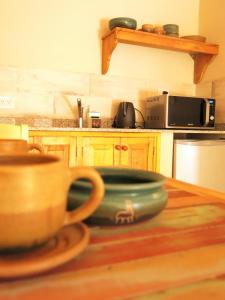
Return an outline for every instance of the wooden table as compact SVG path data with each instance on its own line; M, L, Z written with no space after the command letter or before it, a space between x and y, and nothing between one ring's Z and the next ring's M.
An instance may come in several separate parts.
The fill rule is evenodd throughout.
M30 278L0 282L0 299L32 300L85 299L170 299L225 299L225 195L169 179L166 185L169 196L168 206L158 216L148 221L128 226L104 227L91 227L91 243L78 257L50 272Z

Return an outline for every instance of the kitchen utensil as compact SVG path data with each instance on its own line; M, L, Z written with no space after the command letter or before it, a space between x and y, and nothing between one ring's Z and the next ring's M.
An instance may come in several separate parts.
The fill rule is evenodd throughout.
M51 238L65 225L76 223L81 221L94 211L100 203L104 193L104 187L102 179L95 169L88 167L82 167L68 168L65 164L63 160L56 156L39 154L25 154L23 155L8 155L0 156L0 189L1 193L0 210L0 251L6 253L26 250L42 244ZM91 181L93 185L93 189L90 197L81 209L70 212L66 211L67 194L71 183L79 178L86 178Z
M110 30L111 30L116 27L122 27L132 29L136 29L137 25L137 21L135 19L126 17L116 17L118 18L114 18L110 20L109 21L109 26Z
M83 109L81 103L81 99L79 98L77 98L78 112L79 123L78 121L79 125L79 128L82 128L83 122Z
M113 123L113 127L118 128L135 128L135 109L132 102L121 102L119 105L118 111L116 115Z
M143 220L151 218L159 213L165 206L167 202L167 194L163 186L165 179L163 175L149 171L127 168L96 168L102 177L105 187L105 195L100 205L92 215L87 219L87 223L107 225L124 225L134 223ZM91 187L90 183L84 180L78 180L72 184L68 197L68 210L73 209L78 207L83 203L90 193Z

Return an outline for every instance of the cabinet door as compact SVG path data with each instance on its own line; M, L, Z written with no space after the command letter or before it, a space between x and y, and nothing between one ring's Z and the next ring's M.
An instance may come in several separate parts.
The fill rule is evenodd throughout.
M45 153L48 154L56 155L63 159L66 165L71 166L75 166L76 164L76 138L74 137L62 137L54 136L56 137L50 136L52 137L46 136L47 137L41 136L36 136L38 137L33 137L33 138L32 142L40 144L43 148Z
M120 151L120 138L96 137L83 137L78 139L77 143L78 145L78 164L88 166L114 166L119 165Z
M132 138L121 138L121 150L120 165L124 167L128 167L147 170L156 171L156 154L155 150L156 144L156 137L152 136L154 137Z

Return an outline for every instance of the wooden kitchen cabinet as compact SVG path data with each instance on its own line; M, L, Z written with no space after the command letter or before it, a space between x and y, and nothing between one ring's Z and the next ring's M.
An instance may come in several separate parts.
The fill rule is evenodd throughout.
M110 167L114 166L121 167L129 167L160 172L160 143L161 133L151 133L104 132L62 131L55 131L51 130L47 131L40 131L34 130L29 132L29 141L32 143L37 143L43 146L45 153L57 155L62 158L68 166L106 166Z
M121 150L120 165L122 166L135 168L147 170L156 171L157 169L157 155L158 157L157 148L157 139L156 135L151 137L139 138L121 138Z
M108 136L98 137L84 137L78 138L77 144L78 150L78 161L79 165L103 166L107 166L128 167L156 171L158 170L158 166L159 152L157 152L159 140L159 135L154 134L143 137L137 137L136 134L128 134L124 133L119 135L120 136L108 137L113 133L107 133Z
M78 137L78 144L77 142L78 148L77 147L78 155L78 163L79 165L92 166L114 166L119 165L119 160L120 154L116 149L116 145L120 143L120 142L119 138L109 137L95 137L91 136L89 137Z
M56 155L62 158L66 165L71 166L75 166L76 164L76 137L66 136L65 132L63 136L56 132L34 131L33 134L30 134L29 140L31 143L35 143L39 144L43 147L44 153L49 154Z

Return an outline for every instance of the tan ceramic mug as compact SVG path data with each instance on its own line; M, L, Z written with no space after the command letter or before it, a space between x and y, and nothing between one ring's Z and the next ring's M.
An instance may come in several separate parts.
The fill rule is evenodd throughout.
M22 155L12 155L8 156L4 155L0 156L0 189L1 193L0 202L0 252L28 249L43 243L56 234L59 229L63 226L79 222L88 217L99 205L104 195L104 184L99 174L94 168L88 167L80 167L68 168L60 158L52 155L34 154L26 154ZM67 196L69 188L72 182L79 178L87 178L92 184L93 188L89 199L80 207L70 212L66 211L67 205Z
M45 153L44 152L42 148L41 145L33 143L32 144L28 144L26 140L18 139L0 139L0 155L5 154L24 154L30 151L35 149L41 153Z

